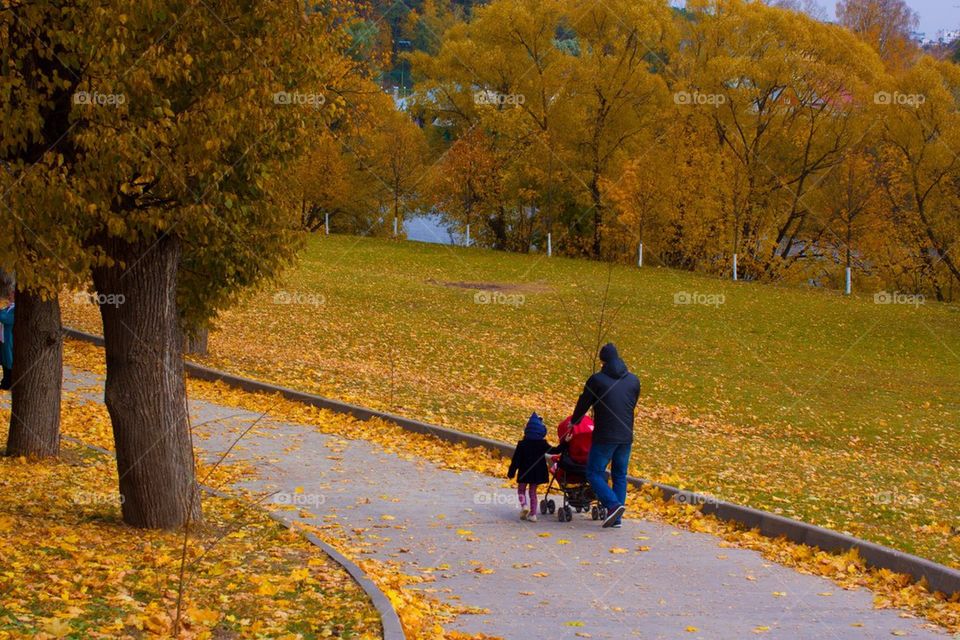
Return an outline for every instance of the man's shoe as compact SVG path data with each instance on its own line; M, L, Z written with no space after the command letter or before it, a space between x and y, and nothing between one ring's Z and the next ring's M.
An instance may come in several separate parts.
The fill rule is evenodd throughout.
M615 523L610 527L613 528L618 529L622 528L622 522L619 521Z
M614 526L621 518L625 510L625 506L620 505L609 512L603 523L603 528L610 528Z

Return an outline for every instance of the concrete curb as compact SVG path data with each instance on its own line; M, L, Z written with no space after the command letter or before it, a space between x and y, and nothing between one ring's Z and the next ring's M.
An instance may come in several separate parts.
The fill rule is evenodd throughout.
M363 590L367 594L380 616L384 640L407 640L399 617L390 600L382 591L363 571L359 566L311 532L296 526L296 522L285 517L281 514L269 510L265 512L275 521L298 534L312 544L318 547L335 562L343 567L353 579ZM243 499L218 490L207 487L201 487L206 493L229 499Z
M407 640L400 619L390 600L372 580L365 574L361 568L334 548L306 529L295 527L296 523L281 514L262 509L274 521L299 535L313 545L320 548L324 553L343 568L368 596L380 616L384 640ZM62 436L63 439L111 457L115 457L113 451L66 436ZM205 493L221 498L235 500L244 500L242 498L214 488L200 485L200 489Z
M908 575L919 581L925 579L931 591L939 591L949 595L960 592L960 571L923 558L820 527L767 512L722 501L697 493L631 476L627 481L634 486L652 485L660 489L666 499L688 504L702 505L703 512L759 531L762 535L774 538L782 536L793 542L816 547L829 552L843 552L855 548L869 566ZM352 416L361 420L376 418L393 423L409 431L433 435L445 441L493 450L506 457L512 456L513 446L506 443L384 412L374 410L238 376L185 361L185 369L188 374L198 379L221 382L248 392L279 394L286 399ZM103 338L71 329L65 329L66 336L103 346Z

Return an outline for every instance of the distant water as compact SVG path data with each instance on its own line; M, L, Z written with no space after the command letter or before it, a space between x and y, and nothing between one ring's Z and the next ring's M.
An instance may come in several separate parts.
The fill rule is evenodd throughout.
M457 233L451 234L441 223L439 216L430 214L409 218L404 221L404 229L409 240L441 244L463 244L463 236Z

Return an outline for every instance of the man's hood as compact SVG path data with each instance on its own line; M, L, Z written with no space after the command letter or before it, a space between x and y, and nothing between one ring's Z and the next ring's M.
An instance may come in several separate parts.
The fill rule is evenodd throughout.
M616 379L624 378L629 372L629 371L625 363L620 359L618 358L604 363L601 369L602 373Z
M604 374L616 379L624 377L629 372L626 365L620 357L616 347L613 343L608 343L601 348L599 356L603 363L601 370Z

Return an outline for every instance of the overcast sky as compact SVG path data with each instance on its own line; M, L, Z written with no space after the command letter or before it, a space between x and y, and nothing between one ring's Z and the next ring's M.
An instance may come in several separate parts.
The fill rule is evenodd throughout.
M926 33L928 37L934 37L939 30L949 30L960 29L960 8L955 7L960 4L960 0L907 0L907 4L920 15L920 31ZM832 19L837 0L817 0L821 6L825 7ZM673 0L672 4L679 6L683 4L683 0Z
M954 8L960 4L960 0L907 0L907 4L920 15L920 31L926 33L928 37L932 37L940 30L952 30L960 28L960 8ZM817 0L828 9L832 16L836 3L828 0Z

